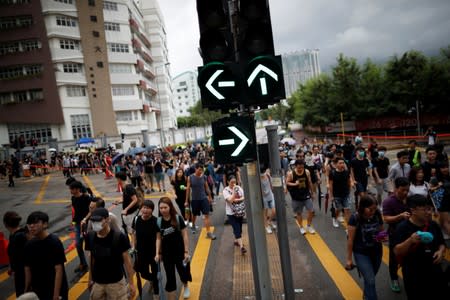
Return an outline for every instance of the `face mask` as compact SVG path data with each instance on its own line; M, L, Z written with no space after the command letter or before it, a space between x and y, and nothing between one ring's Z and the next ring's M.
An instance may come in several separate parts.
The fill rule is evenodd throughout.
M102 227L102 222L92 222L92 227L95 232L97 232L101 231L103 226Z
M380 157L384 157L385 156L385 152L384 151L380 151L379 154Z
M363 157L365 156L365 152L364 151L360 151L359 154L362 158Z

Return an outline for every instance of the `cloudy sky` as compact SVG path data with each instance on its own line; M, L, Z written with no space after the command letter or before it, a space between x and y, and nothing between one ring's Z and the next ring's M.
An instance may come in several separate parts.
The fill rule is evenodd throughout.
M430 54L437 54L440 48L450 45L450 0L335 0L270 0L270 6L275 47L277 55L303 49L320 49L320 65L325 70L335 63L336 56L340 53L363 60L368 57L377 61L384 60L395 54L401 54L406 51L414 49ZM168 37L169 57L173 76L188 70L194 70L203 63L197 51L199 38L196 0L159 0L165 20Z

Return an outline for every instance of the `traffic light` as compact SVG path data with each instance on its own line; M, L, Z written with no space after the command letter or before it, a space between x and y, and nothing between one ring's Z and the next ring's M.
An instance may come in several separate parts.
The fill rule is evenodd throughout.
M197 0L197 9L199 22L200 36L200 54L205 65L211 62L219 62L234 61L235 54L233 36L229 20L228 5L228 0Z
M275 56L272 30L268 0L240 0L238 24L239 31L238 38L239 62L243 64L249 62L256 57L266 55Z

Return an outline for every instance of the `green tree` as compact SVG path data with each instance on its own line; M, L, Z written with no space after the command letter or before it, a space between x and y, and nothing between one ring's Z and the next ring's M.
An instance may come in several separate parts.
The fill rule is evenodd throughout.
M177 120L179 127L206 126L219 119L224 116L220 112L216 111L211 111L207 109L203 109L202 106L201 101L198 101L194 106L188 109L192 116L186 117L178 117Z
M358 96L359 98L357 107L355 107L355 114L358 119L363 118L369 118L382 115L387 112L384 106L384 102L386 98L386 90L384 87L384 83L383 68L380 66L375 64L368 58L365 63L361 68Z

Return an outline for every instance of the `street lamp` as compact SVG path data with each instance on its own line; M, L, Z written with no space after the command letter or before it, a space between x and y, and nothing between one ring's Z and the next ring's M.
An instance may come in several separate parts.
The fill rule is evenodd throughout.
M411 107L408 113L411 114L415 112L416 112L416 116L417 132L418 137L422 136L421 135L420 115L420 101L418 100L416 100L415 105L415 107Z
M154 67L156 68L155 69L155 71L156 77L155 77L157 92L158 101L160 109L160 131L161 147L164 147L165 143L164 128L163 113L162 109L160 91L158 81L158 68L162 67L166 67L171 64L169 63L165 63Z

